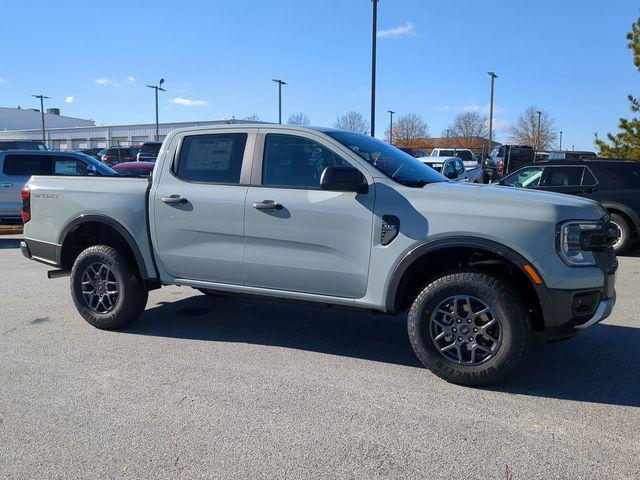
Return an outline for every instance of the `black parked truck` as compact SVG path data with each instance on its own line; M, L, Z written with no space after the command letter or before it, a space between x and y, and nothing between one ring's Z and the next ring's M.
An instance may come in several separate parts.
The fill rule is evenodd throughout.
M485 171L491 180L495 181L527 165L536 161L536 152L531 146L521 145L507 145L496 146L491 153L489 160L485 163Z

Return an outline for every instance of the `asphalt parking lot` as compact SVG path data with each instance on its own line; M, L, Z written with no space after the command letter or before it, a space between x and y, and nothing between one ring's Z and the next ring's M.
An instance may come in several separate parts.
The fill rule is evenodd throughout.
M535 347L525 371L515 379L492 389L474 389L449 385L420 367L412 352L403 319L223 297L210 298L188 288L168 287L151 293L146 313L139 321L120 333L99 331L84 323L73 307L66 278L46 280L47 267L22 258L16 237L0 237L0 477L14 479L69 478L364 478L609 478L640 478L640 287L640 255L622 258L618 279L618 304L612 317L571 341Z

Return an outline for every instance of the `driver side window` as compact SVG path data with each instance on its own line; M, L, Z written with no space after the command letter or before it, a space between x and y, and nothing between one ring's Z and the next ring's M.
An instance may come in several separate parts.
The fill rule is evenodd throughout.
M263 162L262 185L279 186L296 188L319 189L321 175L325 168L333 166L352 166L326 147L310 139L294 135L276 134L267 134L265 143Z
M535 188L539 186L544 168L540 167L531 167L529 168L525 168L504 179L504 185L519 188Z

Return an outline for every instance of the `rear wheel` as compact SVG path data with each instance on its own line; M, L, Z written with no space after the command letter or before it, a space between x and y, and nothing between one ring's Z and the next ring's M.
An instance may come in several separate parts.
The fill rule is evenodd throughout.
M408 316L408 332L414 351L425 367L440 377L453 383L474 386L487 385L503 379L518 369L526 357L530 346L530 327L526 308L519 296L500 279L486 274L471 272L465 272L444 276L430 283L415 299Z
M133 268L126 256L114 248L104 245L90 247L81 252L75 261L71 273L71 292L74 303L78 311L87 322L97 328L108 330L120 328L128 324L138 318L144 310L147 302L148 292L144 283L137 270Z
M616 229L617 235L617 239L613 246L616 254L620 255L627 252L633 242L633 236L631 228L627 220L622 216L616 213L611 213L611 223Z

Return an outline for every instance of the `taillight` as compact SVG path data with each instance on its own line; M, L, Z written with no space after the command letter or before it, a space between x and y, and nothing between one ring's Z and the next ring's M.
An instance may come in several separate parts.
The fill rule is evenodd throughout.
M22 206L21 215L23 223L27 223L30 219L31 215L30 214L30 191L28 187L24 187L21 192Z
M499 175L501 175L503 174L504 166L504 162L503 160L499 160L498 165L498 171Z

